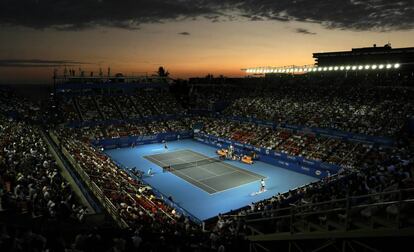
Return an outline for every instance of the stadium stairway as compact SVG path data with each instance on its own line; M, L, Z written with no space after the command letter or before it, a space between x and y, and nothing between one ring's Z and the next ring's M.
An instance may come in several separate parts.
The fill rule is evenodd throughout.
M137 104L134 99L131 98L133 97L128 96L127 98L132 105L133 103L133 109L135 109L135 110L140 116L140 118L143 118L144 117L143 114L142 114L140 109L139 109Z
M79 106L78 101L76 98L77 97L73 97L73 102L75 109L76 110L81 121L85 121L84 117Z
M99 202L87 188L82 181L77 173L72 169L70 164L61 151L59 147L59 142L57 138L42 129L41 133L43 138L48 145L50 151L54 157L57 163L63 177L67 180L75 194L79 200L82 205L86 206L88 210L88 214L85 215L85 223L96 226L107 225L113 225L112 221L108 221L109 219L105 214Z
M96 184L91 181L89 177L76 161L73 158L66 149L66 148L62 146L59 140L53 132L48 132L48 134L44 133L50 140L55 149L58 148L59 152L58 152L61 157L65 162L69 168L68 171L71 171L78 184L87 197L89 199L94 200L89 202L94 202L94 204L90 204L95 208L96 207L101 210L96 214L87 218L92 220L96 219L96 223L99 223L100 226L111 226L115 225L121 228L128 228L127 224L121 217L118 212L116 208L102 192L97 186ZM100 211L105 210L107 211Z
M110 97L110 101L114 106L117 111L120 115L123 120L127 119L124 114L120 108L118 103L117 103L116 99L115 99L112 97Z
M78 114L79 118L82 122L85 121L84 117L78 103L78 99L77 101L76 97L73 97L72 99L73 103L73 107L74 106L76 111Z
M414 220L410 214L414 209L414 188L348 198L326 202L293 206L286 208L247 214L243 218L251 231L251 235L247 237L254 248L250 251L268 251L276 243L280 244L284 242L289 251L311 251L329 250L341 243L342 251L354 251L351 246L363 247L367 251L388 251L378 246L381 242L414 237ZM359 240L362 238L366 240L374 239L382 240L369 245ZM309 244L320 244L311 250ZM361 202L355 205L351 202Z
M95 105L96 109L98 112L102 120L105 120L106 118L101 109L99 105L95 96L92 96L93 104Z

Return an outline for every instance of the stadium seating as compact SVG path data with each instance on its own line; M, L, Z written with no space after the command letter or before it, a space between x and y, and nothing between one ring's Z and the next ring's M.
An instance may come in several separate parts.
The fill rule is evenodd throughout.
M345 81L328 79L312 81L294 78L281 81L264 80L262 84L244 89L244 83L255 83L259 80L242 80L240 85L198 85L189 88L188 93L178 95L189 100L188 107L167 90L141 89L128 93L104 94L97 92L62 94L58 97L59 125L47 121L38 104L22 99L9 91L0 92L0 179L2 190L0 209L20 216L66 222L78 232L77 238L64 238L73 243L72 249L91 251L85 241L102 241L98 247L103 250L122 248L160 251L178 248L184 250L215 251L219 248L241 251L247 250L247 239L264 239L268 235L288 235L308 232L337 231L357 231L363 229L413 226L412 204L407 203L413 199L414 145L406 126L408 119L413 117L414 109L411 99L414 95L411 88L389 86L378 87L366 80L353 79ZM136 169L121 167L91 144L92 140L154 135L159 133L188 131L194 129L196 124L202 133L290 155L341 166L339 172L316 182L299 187L218 217L206 229L191 220L141 180L142 175ZM49 147L57 145L58 151L113 219L118 226L109 231L104 228L80 230L75 228L88 213L58 169ZM393 139L394 144L387 146L367 141L358 141L315 133L312 127ZM0 246L6 245L7 235L17 237L11 230L15 227L8 223L0 240ZM47 248L46 235L39 230L36 236L42 246ZM309 130L293 129L285 125L303 126ZM250 118L273 124L257 123ZM193 110L205 110L201 115ZM228 105L222 109L214 109L223 105ZM49 241L54 236L47 235Z

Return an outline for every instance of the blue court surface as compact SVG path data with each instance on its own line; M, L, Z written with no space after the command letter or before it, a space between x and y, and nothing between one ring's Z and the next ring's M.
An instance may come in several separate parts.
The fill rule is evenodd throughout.
M182 176L183 170L179 173L169 172L164 172L161 164L155 157L159 160L168 156L189 152L201 157L216 157L216 148L203 144L191 139L178 141L168 142L168 149L165 149L163 144L159 143L124 148L105 150L105 153L118 163L129 168L135 167L146 173L151 168L153 172L153 176L144 176L143 180L150 185L168 197L169 196L181 207L200 220L205 220L216 216L220 213L225 213L248 205L254 202L269 198L278 193L282 193L292 189L317 180L319 179L264 163L259 161L251 165L245 164L238 161L223 161L237 171L226 177L220 176L219 172L210 169L206 172L200 173L210 177L203 178L196 169L205 170L206 168L202 166L186 171L186 176ZM259 191L261 177L265 177L266 187L267 191L259 194L254 193ZM214 194L210 192L198 184L206 184L208 179L208 187L215 189ZM252 174L254 175L244 176L248 179L232 179L238 174ZM210 182L212 176L211 172L216 173L214 177L214 182ZM194 174L189 180L187 174ZM194 161L190 159L185 161ZM228 172L222 175L228 175Z

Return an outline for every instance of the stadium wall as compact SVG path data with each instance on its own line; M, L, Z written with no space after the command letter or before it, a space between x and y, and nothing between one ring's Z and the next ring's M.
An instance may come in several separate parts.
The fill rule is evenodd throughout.
M163 140L169 141L173 141L179 139L185 139L193 137L193 131L184 131L182 132L174 132L160 133L155 135L143 136L132 136L116 138L108 139L100 139L91 141L92 145L99 148L110 149L127 147L132 146L163 142Z

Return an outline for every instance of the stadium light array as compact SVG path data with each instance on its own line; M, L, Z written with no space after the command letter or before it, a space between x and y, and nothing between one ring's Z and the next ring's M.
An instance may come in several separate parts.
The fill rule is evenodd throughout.
M299 67L262 67L242 69L247 73L259 74L274 73L301 73L314 72L337 71L353 71L370 70L397 69L401 67L400 63L396 63L392 64L388 63L388 64L357 65L325 66L322 67L318 66L312 66L308 65Z

